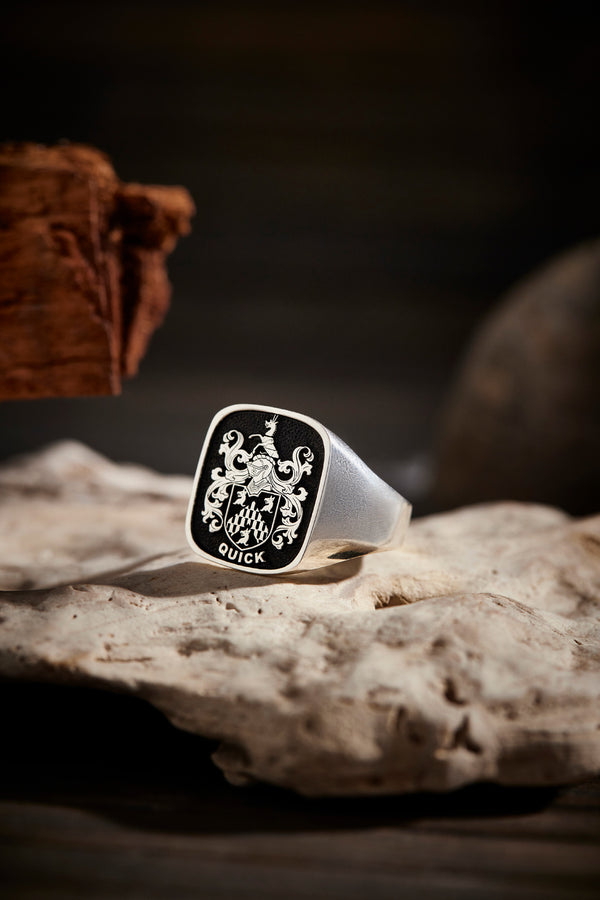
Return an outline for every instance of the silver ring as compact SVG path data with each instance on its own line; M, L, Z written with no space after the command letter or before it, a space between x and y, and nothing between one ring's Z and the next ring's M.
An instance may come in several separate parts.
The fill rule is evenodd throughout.
M305 415L267 406L239 404L224 408L212 419L200 457L186 519L186 535L191 548L207 562L259 574L272 574L323 567L401 543L408 527L412 506L368 468L344 442L317 421Z

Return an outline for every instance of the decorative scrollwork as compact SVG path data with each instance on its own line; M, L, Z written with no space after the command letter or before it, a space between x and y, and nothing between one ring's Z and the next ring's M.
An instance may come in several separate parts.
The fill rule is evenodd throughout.
M274 440L277 424L277 416L265 421L265 434L249 435L261 439L250 452L244 448L244 436L238 430L231 430L225 433L218 451L224 458L225 471L220 467L214 468L211 473L212 481L205 494L202 518L212 532L219 531L224 525L224 504L228 499L231 485L242 487L234 502L238 506L263 492L271 492L281 497L279 512L281 522L277 526L274 518L268 537L276 549L282 549L285 543L291 544L297 536L303 515L303 504L309 494L304 487L296 487L304 475L311 473L314 454L308 446L296 447L290 460L280 460Z

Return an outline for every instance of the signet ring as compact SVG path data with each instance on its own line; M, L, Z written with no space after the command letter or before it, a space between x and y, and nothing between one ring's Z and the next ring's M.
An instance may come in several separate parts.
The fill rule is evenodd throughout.
M347 445L320 423L305 415L268 406L239 404L224 408L212 419L200 457L186 519L186 535L191 548L208 563L265 575L319 568L401 544L411 518L411 504L371 471Z

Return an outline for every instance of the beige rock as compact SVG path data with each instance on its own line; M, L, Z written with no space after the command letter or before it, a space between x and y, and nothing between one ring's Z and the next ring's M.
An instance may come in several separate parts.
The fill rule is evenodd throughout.
M181 519L185 514L191 481L185 477L160 475L138 466L115 464L77 442L62 442L31 456L23 456L0 468L0 590L34 588L93 578L95 574L128 565L133 561L182 546Z
M510 503L472 507L414 522L404 547L306 574L269 578L203 565L183 544L183 516L189 479L167 478L138 468L113 465L79 445L65 444L5 467L0 473L0 573L4 589L30 584L42 589L9 590L0 600L0 675L102 686L135 694L158 706L178 727L222 741L214 759L233 783L261 779L312 795L450 789L479 779L514 784L549 784L575 781L600 771L600 517L576 522L554 508Z

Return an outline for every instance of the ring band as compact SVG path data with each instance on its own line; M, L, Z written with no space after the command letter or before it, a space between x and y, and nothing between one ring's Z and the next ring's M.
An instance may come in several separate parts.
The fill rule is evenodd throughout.
M411 515L411 504L371 471L347 445L317 421L304 415L268 406L239 404L224 408L213 417L200 456L186 520L186 535L191 548L208 562L258 574L274 574L322 567L402 543Z

